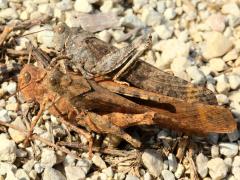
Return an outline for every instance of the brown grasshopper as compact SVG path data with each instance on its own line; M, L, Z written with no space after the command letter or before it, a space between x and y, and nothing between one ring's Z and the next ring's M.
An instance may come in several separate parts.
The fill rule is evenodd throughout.
M123 81L125 81L133 86L149 91L185 100L190 103L200 102L208 104L217 105L215 94L206 88L192 84L177 77L160 70L157 68L137 58L143 53L147 46L139 42L134 44L131 44L125 48L119 49L109 44L104 42L97 38L91 33L84 31L77 31L77 29L70 29L65 23L59 23L54 29L55 32L54 39L57 51L65 48L67 54L73 56L69 63L75 65L77 69L79 69L86 78L86 71L89 76L108 75L113 77L113 79L117 79ZM122 65L127 63L128 64L122 67ZM129 67L130 63L132 67Z
M152 125L156 124L165 127L191 133L204 134L211 132L215 132L222 133L231 132L237 127L230 111L222 107L209 105L198 103L187 103L181 100L151 92L146 91L133 87L123 85L110 81L106 81L96 82L92 80L88 80L77 74L70 72L64 73L57 69L47 70L30 65L25 65L21 71L19 77L19 88L27 101L37 101L40 105L39 118L44 109L48 109L51 114L60 117L61 122L65 123L73 130L83 135L89 140L90 151L91 153L92 140L90 134L85 130L77 127L75 125L86 126L91 130L100 133L113 134L126 140L135 147L139 147L142 142L132 137L124 131L127 127L141 125ZM33 123L32 128L37 123ZM117 95L121 94L125 96Z

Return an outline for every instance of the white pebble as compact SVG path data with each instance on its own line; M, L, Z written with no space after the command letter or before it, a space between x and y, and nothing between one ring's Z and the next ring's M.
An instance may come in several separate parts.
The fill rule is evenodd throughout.
M83 171L81 167L75 166L67 166L66 168L65 166L65 171L67 179L71 180L70 179L74 180L81 179L85 179L86 175L84 171Z
M0 18L1 18L9 20L13 19L17 19L19 15L18 14L16 10L12 8L5 8L7 9L2 9L0 12Z
M226 177L228 171L228 167L227 166L221 158L214 158L209 161L208 160L207 167L209 168L209 172L210 176L214 179L222 179Z
M220 58L214 58L209 60L209 64L208 64L212 72L218 72L223 71L226 67L225 61Z
M27 173L22 169L18 169L15 174L16 178L19 179L30 180L30 179Z
M165 1L158 1L157 4L157 11L162 14L162 12L163 14L166 8Z
M0 9L4 9L8 7L8 1L6 0L0 0Z
M163 177L164 180L175 180L174 174L170 171L168 170L163 170L161 173Z
M177 160L174 154L170 153L168 156L168 160L169 168L170 171L175 172L177 168L178 162L177 164Z
M175 58L172 62L170 67L171 69L174 73L175 74L179 73L177 72L182 72L186 70L186 68L190 66L191 64L189 60L185 57L179 57Z
M92 162L97 166L102 169L106 169L107 168L106 164L100 156L99 154L94 154L93 159L92 157Z
M150 149L146 149L142 155L142 159L144 166L148 169L149 173L155 177L158 177L161 173L161 172L163 169L163 162L162 158L160 154L154 150Z
M230 86L227 78L224 74L221 74L221 75L215 78L217 80L216 89L218 92L219 93L226 93L230 90Z
M107 30L103 30L105 31L100 31L102 32L98 33L98 38L103 41L107 43L109 43L111 39L111 32L110 34Z
M184 166L182 164L178 164L177 169L174 175L176 175L174 176L178 179L183 175L185 167L184 169Z
M208 173L207 162L208 164L208 158L201 153L197 156L196 161L197 170L198 172L201 177L202 178L206 177Z
M232 50L228 52L228 53L223 56L223 60L226 62L230 61L235 60L238 58L238 51L236 49L232 49Z
M222 32L225 28L225 17L219 13L215 14L212 14L212 15L208 17L207 22L207 23L213 31L217 31Z
M71 10L73 7L73 1L69 0L63 0L57 3L56 4L56 8L60 9L62 11Z
M12 140L7 139L3 138L1 138L0 145L0 161L2 161L12 163L15 161L16 157L16 152L17 148L15 142Z
M13 129L11 128L8 129L9 134L13 140L17 143L19 143L25 140L26 136L21 132ZM25 124L20 117L17 117L11 124L16 126L17 127L22 128L20 129L26 130L26 128Z
M164 13L164 17L169 20L171 20L175 18L176 17L176 13L174 9L175 8L167 8Z
M57 159L55 151L53 149L45 148L44 148L41 155L41 166L44 167L50 167L54 166L57 162Z
M232 169L232 173L236 179L237 180L239 180L240 178L240 167L239 166L237 167L234 166Z
M139 180L139 178L133 175L129 174L127 175L125 180Z
M9 83L6 88L6 90L9 94L13 94L16 93L17 85L17 83L12 81L10 82Z
M110 12L113 7L113 1L111 0L105 0L100 8L101 12L105 13Z
M223 94L216 94L216 97L219 105L222 105L230 103L229 102L229 100L227 96Z
M76 166L81 167L82 170L85 174L86 176L88 172L91 167L92 163L89 159L80 159L82 160L78 160L78 163L77 161Z
M46 168L43 173L42 178L42 180L51 180L49 179L56 180L66 180L65 176L59 171L53 168Z
M205 78L204 74L196 67L198 66L191 66L186 69L187 74L191 77L192 81L193 79L192 83L196 84L200 84L204 83L206 79Z
M136 15L130 14L126 16L124 16L124 17L120 19L120 23L123 27L124 26L131 28L143 28L145 25Z
M227 168L231 168L232 164L232 158L228 157L224 159L224 163L229 167Z
M240 75L236 74L232 74L228 76L228 78L231 89L235 90L236 89L240 86Z
M160 38L166 40L164 39L169 39L171 37L173 33L173 29L165 25L157 25L159 26L155 26L154 29Z
M7 122L7 123L11 122L11 119L9 115L7 110L3 109L1 109L0 112L0 121Z
M239 167L240 167L240 156L238 155L239 156L235 156L233 160L232 166Z
M221 10L223 14L233 14L231 15L239 16L240 14L240 10L238 6L235 2L228 2L230 3L226 3L223 5Z
M215 145L214 144L211 148L211 156L214 158L219 156L219 146Z
M75 10L80 12L87 13L91 12L93 9L92 5L87 1L89 0L76 0L74 4L74 8Z
M238 152L238 145L235 143L221 143L219 144L220 150L220 154L221 154L227 157L234 157Z
M40 4L38 7L38 11L49 16L53 16L53 10L51 6L49 5L51 4Z

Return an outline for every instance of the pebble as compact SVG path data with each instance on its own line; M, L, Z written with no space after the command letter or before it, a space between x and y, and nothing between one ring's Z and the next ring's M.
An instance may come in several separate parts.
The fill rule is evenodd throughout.
M164 170L161 172L161 176L162 175L164 180L175 180L174 174L170 171L168 170Z
M179 179L183 174L185 169L183 165L179 163L177 167L177 169L174 174L177 179Z
M234 167L240 167L240 156L238 155L234 157L232 165Z
M87 1L89 0L76 0L74 4L74 9L77 11L85 13L90 13L93 9L92 5Z
M186 71L189 76L193 80L192 83L196 84L200 84L204 83L206 79L205 78L204 74L196 67L198 66L191 66L187 68Z
M54 34L53 31L49 30L45 30L40 32L37 34L37 41L43 45L45 47L50 47L48 48L53 47L54 47L53 38ZM48 28L50 27L46 26L41 29L50 29Z
M125 180L139 180L139 178L133 175L129 174L127 175Z
M221 10L223 14L231 14L237 16L239 16L240 14L240 10L238 6L235 2L231 2L227 3L223 5Z
M6 0L0 0L0 9L4 9L8 7L8 1Z
M7 110L5 109L0 109L0 119L2 122L6 122L7 123L11 122L11 119L9 115Z
M229 100L227 96L223 94L216 94L216 97L219 105L224 105L229 103Z
M12 94L16 93L17 85L17 83L12 81L10 81L8 85L7 85L5 89L8 93L12 95Z
M224 74L222 74L214 79L218 80L217 81L216 88L217 92L221 94L221 93L225 94L226 93L230 90L230 86L227 78Z
M111 0L105 0L101 6L100 9L102 12L106 13L111 11L113 7L113 1Z
M240 178L240 167L239 166L237 167L233 167L232 169L232 173L236 179L237 180L239 180Z
M226 176L228 171L228 167L227 166L221 158L214 158L209 161L208 160L207 166L209 169L209 173L211 177L211 178L216 179L224 179Z
M160 38L165 40L171 38L173 33L173 29L172 28L165 25L159 25L154 27L154 31L157 33Z
M106 169L107 168L106 164L100 156L99 154L94 154L93 159L92 157L92 162L98 167L102 169Z
M208 173L208 168L207 166L208 162L208 158L201 153L196 157L196 162L197 170L199 174L201 177L202 178L206 177Z
M212 58L214 59L210 59L208 64L211 71L214 72L219 72L223 71L226 67L225 61L223 59L219 58Z
M171 20L175 18L176 17L176 13L174 8L167 8L164 12L164 16L167 20Z
M228 52L228 53L223 56L223 60L226 62L230 61L235 60L238 58L238 53L236 49L232 49L232 50Z
M57 8L62 11L64 11L71 10L73 7L73 1L69 0L63 0L57 3L56 4L56 8Z
M239 88L240 86L240 76L237 74L232 74L228 76L229 83L232 90L233 89L234 90Z
M49 5L51 4L40 4L38 7L38 11L44 14L47 14L49 16L53 16L53 10L51 6Z
M7 9L2 9L0 12L0 18L7 19L5 20L17 19L19 15L18 14L16 10L12 8L5 8Z
M224 162L228 167L230 169L232 165L232 158L227 157L227 158L224 159Z
M100 33L98 33L97 37L98 35L98 38L107 43L109 43L111 39L111 33L106 30L101 31Z
M102 170L102 171L108 178L112 178L114 174L112 168L110 167L107 168Z
M168 156L168 160L169 170L173 172L175 172L177 168L178 165L176 157L174 154L170 153Z
M212 14L212 15L208 17L207 22L207 23L210 27L212 31L216 31L221 32L225 29L225 17L219 13L215 14Z
M235 130L232 132L227 134L228 138L230 142L237 141L239 139L240 135L239 131L238 130L237 128L236 130Z
M42 176L42 180L51 180L49 179L54 180L66 180L65 176L59 171L53 168L48 167L48 168L45 169Z
M30 172L33 168L35 163L35 160L33 159L31 159L26 162L25 163L22 167L26 172Z
M57 162L57 159L55 151L53 149L45 148L44 148L41 155L41 166L47 168L45 167L50 167L54 166Z
M214 159L215 158L219 156L219 146L217 145L212 145L211 150L211 155Z
M0 142L0 161L11 163L13 163L16 159L16 152L17 148L15 142L12 140L10 140L2 136L1 135Z
M161 173L161 172L163 169L163 162L162 158L159 153L154 150L150 149L146 149L142 155L142 159L144 166L148 169L149 173L155 177L158 177Z
M232 41L227 38L224 36L219 32L214 31L212 32L208 32L206 35L205 40L206 40L204 45L202 48L202 53L204 58L207 59L211 59L217 57L219 57L223 55L229 51L232 47L233 45Z
M90 169L92 164L92 162L90 160L86 159L80 159L82 160L78 160L78 162L76 164L77 167L80 167L85 174L86 175ZM106 169L112 168L110 167Z
M13 129L11 128L8 129L9 134L13 140L17 143L19 143L25 140L26 136L21 132ZM27 130L25 124L20 117L17 117L11 124L24 130Z
M151 26L155 26L160 25L162 17L161 17L160 13L151 8L143 8L142 13L141 19L146 25Z
M81 180L85 179L86 175L84 171L83 171L81 167L75 166L68 166L64 168L65 170L65 172L67 179L75 180L79 180L83 179Z
M14 164L12 164L5 162L0 162L0 175L5 175L10 172L14 172L18 169L17 168Z
M227 157L235 157L233 156L237 155L238 151L238 145L235 143L219 143L220 150L220 154L221 154Z
M65 167L70 166L75 166L76 162L76 159L69 155L66 155L65 160L64 158L63 164Z
M130 15L124 16L124 17L120 19L120 23L123 27L124 26L131 28L143 28L145 25L137 16L133 14L128 14Z
M26 172L22 169L18 169L15 174L16 178L22 180L30 180L30 178Z

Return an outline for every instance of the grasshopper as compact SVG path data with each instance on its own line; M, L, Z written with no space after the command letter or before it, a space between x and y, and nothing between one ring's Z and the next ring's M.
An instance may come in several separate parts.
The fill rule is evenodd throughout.
M77 125L87 127L91 130L100 133L115 135L124 139L135 147L141 147L141 142L128 134L124 131L127 127L141 125L158 125L160 126L191 133L204 134L212 132L224 133L233 131L236 127L236 123L233 118L231 112L223 107L208 105L200 103L187 103L182 100L143 90L137 88L119 84L112 81L106 81L96 82L93 80L89 80L84 77L72 72L63 73L57 68L48 70L30 65L25 65L21 71L19 77L19 88L27 101L36 101L40 104L39 118L44 109L48 109L51 114L60 117L61 121L78 133L84 135L89 141L89 152L91 152L93 141L89 133L84 129L77 127ZM33 128L36 123L31 123Z
M146 50L148 43L141 43L142 40L121 49L117 49L117 48L96 38L93 34L85 31L77 31L77 29L70 29L65 23L60 23L54 27L54 40L57 50L65 49L67 54L73 56L69 63L76 66L82 73L86 77L106 75L113 76L112 79L116 80L125 81L131 85L145 90L181 99L190 103L201 102L207 104L217 105L217 101L213 92L204 87L195 85L188 82L177 77L160 70L157 68L137 58ZM127 62L128 65L121 66ZM132 67L129 67L130 63ZM86 76L87 73L90 76Z

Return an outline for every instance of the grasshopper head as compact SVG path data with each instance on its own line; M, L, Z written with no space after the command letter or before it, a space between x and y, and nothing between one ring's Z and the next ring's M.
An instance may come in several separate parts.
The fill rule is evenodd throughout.
M71 30L65 23L61 22L60 22L55 26L53 27L54 35L53 40L55 47L56 50L59 51L63 49L65 45L65 43L67 40L70 34Z

